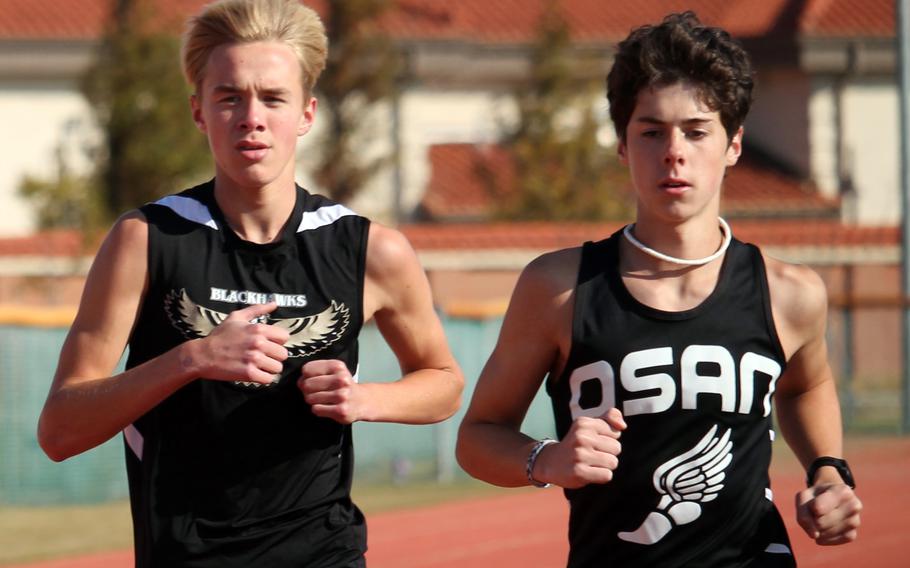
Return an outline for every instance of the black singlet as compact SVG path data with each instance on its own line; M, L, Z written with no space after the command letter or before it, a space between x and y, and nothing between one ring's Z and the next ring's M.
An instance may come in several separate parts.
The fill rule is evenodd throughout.
M757 248L734 239L726 254L715 289L698 307L682 312L663 312L636 301L624 286L618 270L620 231L606 240L584 244L575 295L571 351L563 375L549 378L546 387L551 397L559 436L563 437L578 416L599 416L615 405L622 411L629 428L622 433L619 465L611 482L565 491L571 505L569 567L729 567L769 565L792 566L792 556L783 524L771 500L769 477L772 438L771 400L776 381L785 367L785 357L772 320L764 262Z
M356 374L358 360L357 337L362 324L362 299L369 221L338 204L297 187L295 207L277 242L260 245L241 240L226 224L214 198L212 181L140 208L148 222L148 290L130 341L128 367L134 367L190 339L204 337L231 312L248 305L276 301L280 307L263 320L290 330L289 352L280 380L270 386L197 379L174 393L125 430L127 466L133 515L137 568L322 567L361 566L366 537L363 516L349 499L353 462L351 428L313 415L295 383L303 363L311 359L340 359Z

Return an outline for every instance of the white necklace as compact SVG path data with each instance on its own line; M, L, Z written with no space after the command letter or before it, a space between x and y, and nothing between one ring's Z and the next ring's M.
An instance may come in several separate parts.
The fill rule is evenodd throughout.
M689 266L697 266L706 264L711 262L722 256L729 246L732 240L732 232L729 226L723 218L718 217L721 230L724 235L724 239L717 251L709 256L697 259L683 259L667 255L651 248L639 241L632 233L633 224L626 225L623 230L624 237L635 247L641 251L655 258L674 264Z

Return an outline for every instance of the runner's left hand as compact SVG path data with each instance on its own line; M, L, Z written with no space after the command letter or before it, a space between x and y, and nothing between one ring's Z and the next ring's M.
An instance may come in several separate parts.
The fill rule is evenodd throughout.
M350 424L363 418L363 406L360 395L360 386L354 379L344 362L337 360L318 360L308 362L303 366L300 379L297 384L315 415L332 419L342 424Z
M860 513L863 504L848 485L841 483L818 483L814 486L797 493L796 501L797 520L808 536L821 545L834 545L852 542L857 538L857 531L860 524Z

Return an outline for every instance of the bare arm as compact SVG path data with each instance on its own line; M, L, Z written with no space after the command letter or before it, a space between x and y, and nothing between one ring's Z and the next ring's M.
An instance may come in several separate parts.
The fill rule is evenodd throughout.
M788 358L786 371L779 381L775 399L780 427L788 443L805 468L817 457L824 455L839 457L843 454L840 411L833 374L829 365L825 336L827 301L824 285L818 276L807 267L788 265L770 259L768 263L772 294L772 304L780 338Z
M394 382L357 384L353 382L348 371L340 361L311 361L304 366L299 385L314 413L346 424L359 420L421 424L437 422L449 417L458 409L464 380L461 371L448 346L441 323L434 310L429 284L416 256L406 238L397 231L374 223L370 226L364 295L364 319L374 318L384 338L397 357L403 376Z
M59 461L80 453L104 442L191 380L201 376L269 382L273 373L279 372L286 352L282 346L286 333L271 326L248 324L253 312L269 312L275 306L254 306L234 313L206 339L189 341L154 359L118 375L110 376L123 353L137 318L147 285L147 255L148 229L144 217L137 211L120 218L105 240L88 275L77 315L62 348L57 370L38 424L38 441L50 458Z
M787 442L806 469L815 458L822 456L843 457L841 416L834 378L829 364L825 338L827 299L824 284L818 276L807 267L790 265L767 258L773 311L780 338L788 359L786 370L779 380L775 397L778 422ZM813 486L797 494L798 521L807 533L820 544L838 544L855 540L861 504L833 467L821 467L816 475Z
M456 453L460 465L474 477L496 485L511 487L529 485L526 469L527 459L536 441L519 430L526 413L547 372L558 373L565 364L571 337L572 297L579 259L578 249L549 254L535 260L522 272L505 317L498 342L480 377L469 408L460 428ZM546 447L540 454L533 472L535 480L567 487L578 487L588 482L608 482L617 463L616 456L619 452L618 432L624 425L618 411L614 410L609 422L599 418L579 418L561 442Z

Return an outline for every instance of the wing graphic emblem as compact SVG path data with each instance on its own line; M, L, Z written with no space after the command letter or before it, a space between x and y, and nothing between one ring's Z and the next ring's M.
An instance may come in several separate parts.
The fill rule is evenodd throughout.
M286 329L291 334L284 346L288 349L289 357L306 357L322 351L340 339L350 322L350 312L346 306L333 300L325 310L316 314L292 318L273 318L268 315L257 318L256 323L265 323ZM225 320L229 314L210 309L197 304L190 298L185 289L171 291L164 299L165 310L171 323L188 339L202 338L210 334L214 328ZM261 386L257 383L238 382L238 384Z
M713 501L724 487L725 473L733 458L730 436L731 430L727 429L721 436L717 436L718 426L714 425L693 448L659 466L653 476L654 487L661 496L657 509L649 514L639 528L630 532L619 532L618 537L625 541L648 545L657 543L676 526L692 522L700 517L702 509L701 504Z
M185 289L179 291L173 290L164 298L165 310L172 324L188 339L195 339L204 337L210 334L213 329L227 318L228 314L209 309L197 304L190 299Z
M317 314L303 317L282 319L270 318L267 323L286 329L290 335L289 340L284 344L290 353L289 357L301 357L311 355L324 349L337 341L345 331L350 321L349 310L344 304L340 304L333 300L328 308Z

